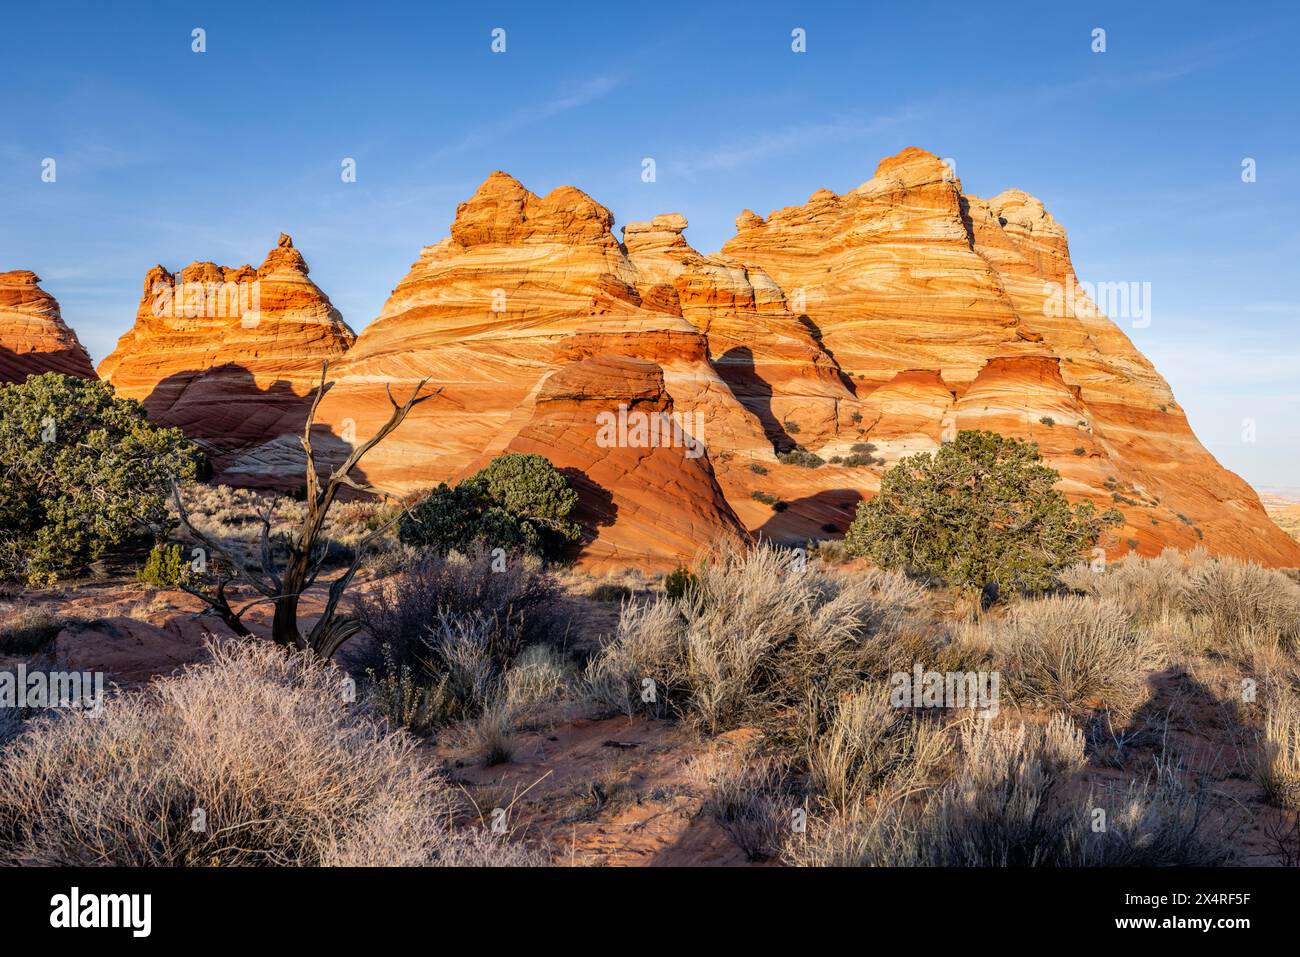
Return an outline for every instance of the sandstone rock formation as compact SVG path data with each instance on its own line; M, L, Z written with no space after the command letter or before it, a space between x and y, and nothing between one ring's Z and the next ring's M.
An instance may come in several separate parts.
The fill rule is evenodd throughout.
M547 454L558 466L592 468L578 488L588 515L603 509L602 496L611 496L619 516L613 525L600 526L591 556L636 555L661 566L695 550L685 544L701 531L735 527L735 518L718 489L709 458L688 459L683 449L600 448L596 415L622 405L685 415L692 437L696 421L706 425L706 445L773 459L772 444L709 361L709 343L666 290L651 290L611 232L612 214L585 194L566 186L540 198L504 173L494 173L458 211L449 238L425 248L373 324L366 328L337 370L336 383L321 405L319 421L335 437L350 428L362 440L385 420L389 408L384 385L401 398L426 376L445 391L413 410L406 423L368 456L363 466L368 480L389 491L408 492L464 476L498 453L526 448ZM601 385L595 374L607 370L615 380Z
M302 453L292 435L302 429L310 396L319 381L322 361L340 358L356 338L329 300L309 277L307 264L288 236L283 234L260 266L223 267L211 262L195 262L174 275L159 265L148 271L135 324L98 368L101 376L112 383L119 395L142 400L154 421L183 428L206 448L217 479L238 484L300 485Z
M355 344L286 237L259 271L195 264L180 274L180 285L263 281L258 323L155 315L154 287L183 302L188 294L160 266L150 274L137 325L100 369L127 394L139 394L164 421L179 422L224 452L221 477L248 484L297 482L301 398L312 385L322 357L337 357L318 421L320 449L338 451L369 436L389 415L388 389L401 400L424 377L442 388L364 461L364 479L388 492L407 493L462 477L504 451L537 451L571 472L591 531L586 562L666 567L737 526L785 541L842 533L860 499L876 493L883 468L912 452L933 449L961 428L988 429L1037 442L1070 497L1121 509L1127 524L1106 542L1110 554L1197 546L1270 564L1300 566L1300 547L1268 520L1256 494L1201 447L1163 378L1078 286L1064 230L1037 199L1014 189L987 200L966 194L950 169L931 153L912 147L880 163L872 180L842 195L819 189L806 203L760 217L746 210L719 255L701 255L685 239L686 219L674 213L627 225L616 241L611 212L573 186L540 197L503 172L493 173L457 212L448 237L427 247ZM600 416L633 413L680 417L682 431L706 452L688 456L681 446L601 441Z
M603 412L616 421L621 408L627 416L645 416L669 423L674 410L661 367L650 360L601 355L569 363L547 376L537 396L530 421L510 441L504 451L541 454L564 471L579 494L579 505L573 517L587 529L591 542L584 551L584 564L593 570L623 567L661 567L693 554L702 542L711 542L729 534L744 533L715 478L706 452L693 458L683 445L637 445L592 441L593 424Z
M29 374L53 372L87 378L96 378L88 356L74 332L63 322L57 301L39 286L39 277L28 269L0 273L0 383L24 382Z
M820 190L805 205L776 211L764 219L747 212L737 221L738 234L722 248L725 255L763 269L787 292L801 290L810 318L867 408L861 431L886 459L937 445L947 430L983 428L1038 441L1049 464L1061 472L1066 494L1123 510L1127 522L1109 549L1151 554L1168 545L1184 549L1198 546L1271 564L1296 565L1300 551L1271 525L1252 488L1222 467L1197 441L1165 381L1115 324L1079 290L1064 231L1037 199L1014 189L988 200L966 195L948 167L932 154L911 148L880 163L872 180L842 196Z

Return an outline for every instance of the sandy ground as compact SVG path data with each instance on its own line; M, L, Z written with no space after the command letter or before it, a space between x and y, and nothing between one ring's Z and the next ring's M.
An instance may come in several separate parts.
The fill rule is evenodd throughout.
M701 795L694 791L687 770L692 761L715 749L731 747L736 734L706 741L675 721L623 717L592 718L574 706L557 706L554 712L516 732L511 761L487 767L471 748L441 739L427 743L420 752L466 794L467 824L477 815L486 823L496 808L504 809L508 829L522 840L546 848L558 865L746 865L746 856L713 820L700 813ZM1148 675L1149 698L1127 720L1088 727L1090 763L1083 777L1103 798L1150 774L1159 753L1173 754L1195 787L1207 790L1214 815L1235 825L1244 863L1281 864L1285 853L1277 839L1295 819L1266 805L1251 772L1253 705L1240 705L1240 674L1224 666L1201 665L1198 671L1170 668ZM202 659L205 633L229 634L215 617L201 616L202 602L182 592L158 592L120 581L87 583L23 595L23 601L48 604L78 620L60 632L50 652L63 668L106 672L108 682L128 689ZM579 604L572 647L594 647L616 629L621 598L646 589L646 582L587 578L574 574L564 582ZM322 583L303 601L306 615L319 608L326 584ZM267 616L264 610L250 615L254 631L265 631ZM1004 721L1040 720L1042 716L1004 711Z

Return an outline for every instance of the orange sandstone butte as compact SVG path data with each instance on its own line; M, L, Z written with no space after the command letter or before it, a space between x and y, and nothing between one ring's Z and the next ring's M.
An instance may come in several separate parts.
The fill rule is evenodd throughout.
M335 360L319 419L320 448L337 452L372 433L388 416L387 385L400 399L425 376L444 389L366 458L363 478L388 492L407 493L462 477L504 451L538 451L574 476L591 531L583 558L591 566L667 567L736 527L790 543L844 531L859 500L875 495L882 470L908 453L933 449L959 429L987 429L1037 442L1068 497L1122 510L1126 525L1106 542L1109 554L1195 547L1278 566L1300 566L1300 546L1270 522L1255 492L1200 445L1167 384L1118 327L1078 290L1065 231L1037 199L1013 189L986 200L963 192L960 180L933 154L912 147L882 161L870 181L841 195L822 188L805 203L760 216L745 210L721 253L704 255L688 245L685 218L673 213L625 226L619 242L610 211L573 186L537 196L504 172L493 173L457 211L449 236L425 248L375 319L354 341L286 239L261 268L263 326L157 319L150 307L150 286L177 281L158 266L150 275L137 324L99 371L122 389L215 445L233 440L220 477L246 484L296 484L295 398L306 394L324 356ZM694 459L678 448L601 446L597 416L623 407L679 416L707 451ZM253 272L194 263L179 278L204 282L248 279ZM779 460L778 455L799 447L828 461L813 470Z
M0 273L0 383L24 382L28 375L55 372L89 379L96 377L88 355L75 334L63 321L57 301L39 286L39 277L29 269Z

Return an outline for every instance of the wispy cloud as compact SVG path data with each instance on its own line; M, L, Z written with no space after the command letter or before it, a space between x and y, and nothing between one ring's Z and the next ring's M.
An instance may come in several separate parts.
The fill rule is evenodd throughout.
M918 103L887 114L870 117L845 117L823 122L795 123L755 136L723 142L709 147L689 150L670 159L670 169L687 178L695 174L733 170L778 156L801 152L812 148L876 136L921 118L930 110L930 103Z
M601 75L585 81L575 88L558 92L545 101L506 113L496 120L466 131L459 139L434 153L430 159L438 159L484 146L553 117L584 107L607 96L625 82L621 76Z

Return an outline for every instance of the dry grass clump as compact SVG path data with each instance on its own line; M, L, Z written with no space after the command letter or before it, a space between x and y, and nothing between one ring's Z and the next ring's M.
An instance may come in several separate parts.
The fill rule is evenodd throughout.
M695 583L679 600L664 596L623 606L616 636L589 665L587 677L593 696L603 703L629 708L671 709L713 734L755 723L769 723L784 713L781 723L790 727L790 709L818 708L857 687L866 678L883 676L901 656L894 640L926 593L899 575L881 571L859 576L835 576L816 566L796 567L790 554L767 543L748 549L735 545L719 547L697 566ZM808 713L794 723L802 735L814 731L825 715Z
M791 790L786 768L773 757L757 757L747 748L725 748L697 758L687 767L687 778L693 788L702 794L700 814L713 819L752 862L766 861L779 856L794 829L794 816L799 803Z
M1234 657L1250 663L1256 650L1295 653L1300 649L1300 587L1282 572L1230 558L1220 558L1194 563L1188 572L1184 603L1188 614L1201 619L1220 645Z
M542 656L566 642L570 612L557 582L531 557L513 557L497 572L491 554L481 549L469 554L430 554L369 597L358 600L357 612L378 647L366 664L375 677L376 699L389 719L424 734L439 725L477 717L500 701L510 715L533 706L546 694L566 684L559 676L564 667L557 655Z
M1165 634L1185 645L1188 651L1220 653L1250 667L1281 653L1295 654L1300 647L1300 586L1285 573L1228 557L1213 558L1200 548L1184 555L1168 548L1158 558L1146 559L1132 555L1111 564L1100 574L1081 564L1062 576L1067 587L1119 605L1136 626Z
M71 622L68 616L55 613L49 605L21 604L0 609L0 654L23 656L35 654L48 648L57 637L60 631Z
M811 742L808 753L809 784L834 808L843 813L875 793L906 794L916 791L950 751L949 737L935 723L921 718L919 712L893 707L889 699L889 687L883 683L871 683L838 701L827 728Z
M1259 733L1255 769L1256 777L1263 788L1266 800L1275 806L1291 810L1300 810L1300 707L1294 697L1285 693L1272 700L1266 707L1263 726Z
M1070 596L1055 596L1017 604L994 632L994 656L1004 676L1004 686L1017 701L1072 707L1106 705L1123 713L1140 704L1147 674L1158 663L1160 651L1144 631L1134 626L1122 608L1111 600Z
M1098 866L1103 867L1218 866L1231 862L1235 853L1232 842L1236 829L1224 822L1215 823L1209 816L1209 796L1205 790L1190 791L1171 765L1159 760L1151 780L1133 783L1107 808L1108 801L1091 793L1079 806L1079 816L1088 821L1090 826L1071 832L1066 862L1073 866ZM1098 810L1105 811L1105 826L1099 830L1093 826Z
M532 855L471 830L454 831L450 823L453 807L451 793L413 753L414 741L404 733L388 734L362 710L347 703L345 675L325 663L269 644L212 644L210 663L158 681L142 692L110 698L100 715L72 712L40 719L0 753L0 861L23 865L298 865L528 863Z
M1084 764L1084 738L1064 716L1058 714L1046 726L998 728L980 718L966 723L961 732L962 761L951 779L923 805L897 795L853 806L814 823L805 840L790 842L785 854L788 863L815 866L1119 866L1217 865L1231 860L1230 833L1210 821L1206 792L1191 793L1167 764L1158 764L1155 781L1132 785L1111 802L1080 790L1077 776Z
M1059 863L1060 843L1071 827L1068 813L1052 801L1065 780L1084 765L1084 737L1059 714L1044 727L999 729L980 719L965 723L961 734L963 762L955 777L939 793L930 809L922 838L922 858L939 866L1021 866Z
M1119 605L1136 625L1149 625L1182 611L1186 585L1186 558L1176 550L1167 548L1156 558L1142 558L1132 553L1107 565L1103 572L1094 571L1089 564L1076 565L1062 574L1062 581L1069 588Z

